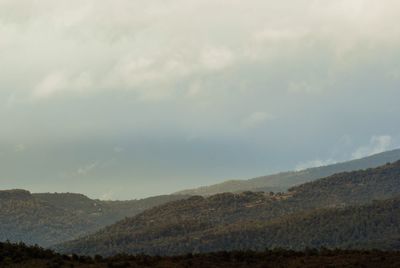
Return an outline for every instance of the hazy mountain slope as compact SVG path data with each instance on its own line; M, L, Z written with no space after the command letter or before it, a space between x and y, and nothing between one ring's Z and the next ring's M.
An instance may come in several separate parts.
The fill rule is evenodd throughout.
M198 196L183 200L172 202L146 211L133 218L129 218L107 227L96 233L87 237L58 246L57 249L67 252L76 252L86 254L115 254L119 252L158 254L179 254L184 252L201 251L208 251L208 236L216 235L223 231L232 228L232 233L227 232L218 237L216 244L220 243L219 239L223 240L235 235L235 228L255 228L290 216L309 212L316 209L327 208L339 209L352 205L362 205L377 200L389 199L400 195L400 161L373 169L337 174L327 178L292 188L289 193L273 195L262 193L243 192L239 194L225 193L206 198ZM335 224L333 217L331 224ZM245 239L245 235L240 239ZM352 224L351 220L348 224Z
M0 191L0 241L10 240L11 241L22 241L29 244L37 244L45 246L76 238L84 234L94 232L103 227L129 216L133 216L148 208L174 200L182 199L182 196L160 196L142 200L122 201L107 201L93 200L81 194L73 194L69 193L63 194L33 194L24 190L10 190L6 191Z
M245 180L233 180L209 186L202 187L194 189L190 189L177 192L177 194L198 195L211 195L224 192L257 191L285 191L289 188L296 185L335 174L341 172L377 167L386 163L400 160L400 149L389 151L363 158L341 163L320 167L312 168L304 170L291 172L286 172Z
M47 202L56 207L67 210L88 219L92 219L97 222L102 226L106 226L126 217L131 217L145 210L171 201L180 200L188 197L189 196L171 195L164 195L151 197L137 200L117 201L106 201L88 198L87 196L81 194L69 193L40 193L38 194L33 194L33 196L43 201Z
M13 190L9 191L0 191L0 240L21 241L31 244L37 243L45 246L62 241L78 236L91 229L96 229L100 227L93 222L88 221L80 217L69 211L55 207L50 204L35 198L27 191L21 190Z

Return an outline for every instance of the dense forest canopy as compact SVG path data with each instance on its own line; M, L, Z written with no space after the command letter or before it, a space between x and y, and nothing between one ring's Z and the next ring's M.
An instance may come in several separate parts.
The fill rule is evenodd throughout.
M134 217L125 219L94 234L77 240L56 246L59 251L87 254L99 253L106 255L112 255L120 252L164 255L211 251L229 249L260 249L271 246L299 249L316 246L362 248L369 248L374 244L389 249L396 249L398 245L400 219L398 198L400 194L400 161L372 169L341 173L292 188L286 193L245 192L237 194L227 193L206 197L196 196L183 200L174 201L143 212Z
M306 268L337 267L345 268L356 267L374 268L377 267L400 267L400 252L386 252L375 250L371 251L314 249L308 249L304 251L296 251L280 249L264 249L258 252L250 251L234 251L230 252L224 251L205 254L189 254L171 257L166 256L162 257L158 256L134 255L119 254L111 257L72 255L64 255L35 246L28 246L21 244L0 243L0 267L25 267L32 268L41 267L68 268L72 267L83 268L125 268L130 267L185 268L189 267L198 268L208 267L219 268L231 267L233 268L254 267L283 268L281 267L294 268L302 267Z

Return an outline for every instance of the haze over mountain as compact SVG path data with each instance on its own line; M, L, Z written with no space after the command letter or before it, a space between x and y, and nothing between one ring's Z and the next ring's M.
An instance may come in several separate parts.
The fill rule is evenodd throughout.
M28 190L8 190L6 191L0 191L0 241L23 242L27 244L37 244L43 246L48 246L85 235L115 222L129 216L133 216L151 207L175 200L186 198L185 196L176 196L172 195L164 196L158 196L140 200L122 201L103 201L90 199L82 194L64 193L60 194L54 193L31 194Z
M303 249L307 247L337 247L370 248L375 245L387 249L399 249L400 227L400 161L371 169L341 173L291 188L287 193L281 194L245 192L238 194L227 193L214 195L206 198L198 196L165 204L146 211L134 217L125 219L98 232L80 239L56 246L58 250L69 253L113 255L119 253L142 253L158 255L171 255L198 252L208 252L222 250L231 250L262 249L266 247L284 247L296 249Z
M176 265L184 267L287 267L377 267L379 262L397 266L400 255L400 239L400 0L127 0L109 1L87 0L0 0L0 267L44 266L48 268L79 267L137 267L156 265L164 268Z
M0 240L23 241L29 244L36 243L43 246L47 246L76 238L82 235L87 235L128 216L132 216L158 205L179 199L184 199L191 195L201 194L208 195L218 192L238 192L251 190L256 191L286 191L289 187L306 181L310 181L336 172L371 167L400 159L400 150L393 150L361 159L319 168L315 168L263 177L246 181L230 182L220 185L204 188L199 191L186 191L177 195L157 196L140 200L124 201L104 201L91 199L82 194L64 193L40 193L32 194L27 191L22 190L0 191ZM309 202L303 200L301 205L305 206ZM232 184L235 188L229 188Z
M180 191L175 194L194 195L210 195L227 192L256 191L285 191L289 188L300 184L342 172L377 167L386 163L390 163L400 160L400 149L395 149L397 150L388 151L363 158L335 164L296 171L286 172L245 180L236 180L223 182L218 184Z

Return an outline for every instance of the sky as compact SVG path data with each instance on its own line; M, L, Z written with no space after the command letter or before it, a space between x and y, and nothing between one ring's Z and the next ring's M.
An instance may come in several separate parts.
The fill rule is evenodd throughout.
M230 179L246 179L285 170L295 170L349 160L400 147L400 26L400 2L396 0L283 0L279 1L265 0L118 0L114 1L76 0L0 0L0 189L21 188L36 192L79 192L95 198L108 199L129 199L169 193L187 188L215 183Z

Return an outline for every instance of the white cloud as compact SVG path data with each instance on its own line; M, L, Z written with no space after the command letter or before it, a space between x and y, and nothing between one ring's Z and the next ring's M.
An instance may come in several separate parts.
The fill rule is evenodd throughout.
M390 150L393 144L393 138L388 135L381 135L379 136L373 136L370 140L368 145L361 146L354 151L351 155L351 159L357 159L380 153L385 151ZM303 170L309 168L329 165L334 164L338 162L342 162L331 158L325 160L317 159L309 161L299 163L295 168L297 170ZM345 135L340 142L347 146L351 145L352 142L349 136Z
M171 0L166 2L122 0L116 5L106 1L101 3L92 0L80 1L60 1L56 4L49 0L16 2L9 0L1 0L0 16L4 19L0 22L0 52L7 56L3 61L15 74L25 62L29 62L38 71L31 73L22 87L29 90L28 95L33 95L37 99L47 99L67 90L74 94L81 94L82 90L73 88L90 88L90 92L98 92L106 88L116 90L136 89L140 99L155 99L179 95L178 91L166 88L174 88L174 84L193 75L198 77L206 73L220 72L225 69L248 61L261 60L267 64L275 64L269 60L293 54L298 55L309 49L320 48L332 53L340 59L340 64L351 62L353 57L345 57L349 52L362 55L371 48L380 47L399 41L400 31L396 25L400 5L398 1L389 0L384 3L371 0L321 1L265 1L257 0L250 3L238 1L218 1L214 0L196 1ZM312 83L296 82L289 88L294 91L314 92L320 88ZM49 74L42 78L43 73ZM86 77L79 76L86 73Z
M310 83L305 81L300 81L302 82L290 82L288 86L288 90L289 92L300 93L312 94L321 92L323 90L322 86L314 85Z
M33 98L38 99L42 99L50 97L58 92L65 90L68 86L68 80L66 76L63 72L53 72L45 77L34 89L33 94Z
M234 56L232 51L227 48L225 48L209 47L202 52L201 58L201 62L204 66L206 69L215 70L220 70L225 68L234 63Z
M257 43L258 42L271 45L276 43L283 42L295 42L300 40L301 39L306 37L309 33L307 30L303 29L281 29L271 28L267 28L262 30L254 32L254 39Z
M110 190L101 195L99 199L102 200L107 200L105 201L112 200L116 200L116 193L114 191Z
M387 77L394 80L399 80L400 78L400 69L394 69L387 72Z
M98 163L96 162L92 163L91 163L77 169L77 175L85 175L87 174L93 170L98 166Z
M187 93L186 93L188 98L195 98L197 97L203 92L201 83L197 81L194 81L188 88Z
M391 136L387 135L383 135L379 136L372 136L368 145L362 146L355 150L356 151L352 153L352 159L356 159L369 156L375 154L383 152L390 149L392 145L393 140Z
M275 116L265 112L254 112L242 120L242 127L247 128L254 128L259 126L263 124L268 121L276 119L275 118Z
M165 59L136 57L132 56L128 56L118 61L110 71L106 73L105 77L101 79L97 85L99 89L105 88L115 90L122 89L137 92L140 99L145 100L155 100L167 98L173 93L175 89L167 86L172 81L177 81L192 72L192 67L181 59L177 59L172 57Z
M6 108L10 108L14 106L17 101L17 98L15 94L13 93L11 93L7 98L5 102L5 106Z
M23 152L26 150L26 146L23 144L17 144L15 147L14 151L18 153Z
M120 153L124 151L125 149L124 148L119 146L115 146L113 149L114 152L116 153Z
M329 159L325 160L315 159L317 160L306 161L308 162L302 162L296 165L295 170L298 171L310 168L317 167L325 166L337 163L338 162L333 159Z
M69 75L65 72L61 71L54 71L45 76L34 88L32 95L32 100L38 100L47 99L55 96L59 94L68 92L81 93L91 90L93 90L93 86L98 86L98 84L95 84L92 77L90 73L86 72L83 72L73 76Z

